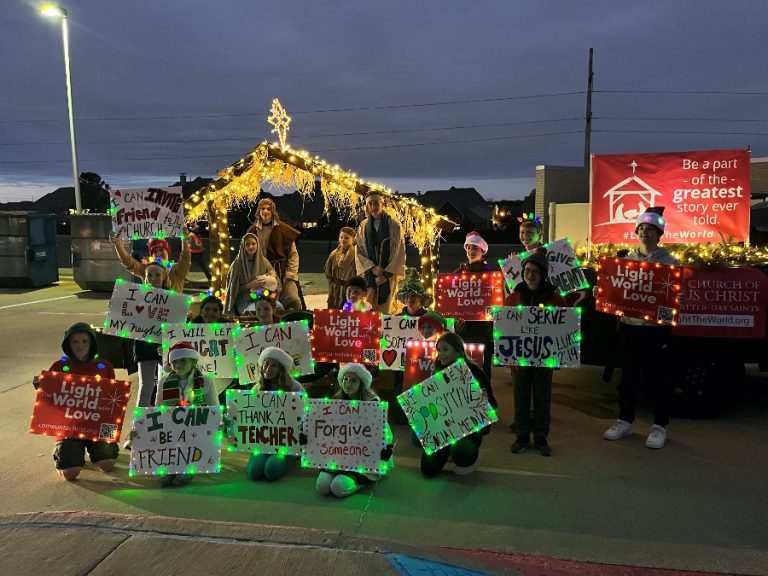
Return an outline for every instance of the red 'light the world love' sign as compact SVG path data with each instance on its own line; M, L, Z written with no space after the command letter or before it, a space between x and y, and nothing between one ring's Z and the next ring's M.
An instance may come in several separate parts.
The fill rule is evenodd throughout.
M380 348L379 336L381 331L381 317L378 312L370 311L344 311L329 309L316 309L314 313L312 354L315 361L334 363L354 362L371 364L378 363Z
M486 310L492 306L500 306L503 302L503 287L504 279L502 272L493 272L450 274L438 274L436 292L437 296L436 303L436 310L447 317L464 320L486 320L490 318Z
M124 416L130 393L130 383L126 381L79 375L65 372L43 372L39 378L39 383L29 433L49 435L65 438L74 438L97 441L118 442Z
M596 301L596 309L603 312L665 324L675 325L679 308L678 299L682 273L681 267L644 261L602 257L599 261L597 282L598 294Z
M749 231L750 199L750 152L745 150L706 151L640 154L592 155L591 208L591 243L630 243L636 240L635 229L637 217L649 207L663 205L666 224L664 242L689 244L721 241L721 237L734 242L742 242L747 238Z

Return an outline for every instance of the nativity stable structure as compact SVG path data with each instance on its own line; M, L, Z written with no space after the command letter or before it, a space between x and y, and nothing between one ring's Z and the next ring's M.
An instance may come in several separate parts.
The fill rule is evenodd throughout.
M326 215L334 208L346 219L359 219L364 213L365 196L372 192L380 193L388 213L400 222L407 241L418 249L421 260L421 279L428 294L433 295L441 233L454 231L459 225L412 199L399 196L381 184L363 181L354 173L345 170L303 150L294 150L285 142L291 120L278 100L274 99L268 121L273 125L272 132L278 135L279 143L263 142L238 161L218 172L219 178L195 193L185 203L185 218L189 225L206 218L209 224L211 254L211 289L218 294L225 284L230 262L228 212L231 208L242 207L256 202L265 183L281 189L296 189L305 199L315 195L315 182L319 179Z

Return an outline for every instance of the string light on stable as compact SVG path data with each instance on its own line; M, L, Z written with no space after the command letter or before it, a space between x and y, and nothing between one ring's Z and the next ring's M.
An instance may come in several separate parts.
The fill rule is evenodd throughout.
M239 160L218 172L219 179L193 194L185 203L185 218L190 225L209 215L211 238L218 238L218 246L211 258L212 285L218 292L229 268L229 239L226 216L228 209L245 206L257 200L262 188L262 182L268 182L279 188L295 188L305 200L315 195L315 181L319 180L326 216L333 208L346 218L356 218L362 214L366 194L375 192L381 195L386 209L400 223L405 236L422 254L422 273L427 292L431 294L436 272L436 257L434 253L443 230L453 231L457 225L434 211L421 205L415 200L395 195L392 190L378 183L361 181L356 174L330 164L305 150L294 150L287 143L287 135L291 121L278 99L274 99L269 120L279 137L280 143L263 142Z

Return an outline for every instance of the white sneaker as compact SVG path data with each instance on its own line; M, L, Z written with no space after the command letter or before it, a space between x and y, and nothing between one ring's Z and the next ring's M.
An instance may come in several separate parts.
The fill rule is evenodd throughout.
M463 467L461 466L455 466L454 473L458 475L468 475L476 471L482 462L480 454L478 456L474 463L468 466Z
M617 419L615 423L607 430L603 433L603 438L611 441L620 439L631 434L632 434L632 424L623 420Z
M665 428L659 425L654 424L651 428L651 432L647 438L645 445L647 448L654 449L660 449L664 447L666 440L667 433Z

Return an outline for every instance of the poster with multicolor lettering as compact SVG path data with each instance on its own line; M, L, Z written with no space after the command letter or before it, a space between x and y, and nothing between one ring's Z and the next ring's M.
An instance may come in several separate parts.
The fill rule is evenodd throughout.
M418 317L403 315L382 315L382 330L381 351L379 363L379 368L387 370L405 370L406 346L407 342L421 338L418 329Z
M388 403L383 401L332 400L326 399L308 399L308 409L304 427L308 443L303 447L301 467L344 471L354 471L360 473L386 473L388 467L387 463L381 461L381 453L384 447L393 440L387 423Z
M498 419L495 410L490 406L486 392L473 376L465 361L460 360L399 395L397 399L414 431L426 453L430 454L493 423Z
M494 323L493 333L496 363L505 366L533 366L553 368L580 366L580 350L581 334L580 330L581 308L542 306L529 307L520 305L497 307L492 308Z
M51 435L61 438L75 438L95 441L118 442L126 408L130 395L130 382L63 372L55 372L43 371L39 377L36 397L29 432L35 434Z
M355 362L367 364L378 364L380 353L381 314L374 311L346 311L327 309L315 309L314 314L312 349L314 359L319 362L340 363Z
M268 392L248 390L236 390L228 389L226 395L227 415L233 420L228 432L230 442L229 446L232 451L243 451L255 454L270 454L297 455L301 453L299 435L302 431L303 420L306 412L306 393L287 393L282 391Z
M134 412L133 428L135 432L131 441L131 448L129 476L141 475L146 476L151 475L164 476L168 474L204 474L219 473L221 469L221 448L224 434L220 429L223 411L222 406L169 406L164 405L155 407L137 407Z
M118 278L115 283L103 329L104 333L129 339L140 340L152 343L158 343L162 340L163 326L167 324L180 323L186 320L192 297L172 290L157 289L147 284L130 283Z
M294 368L292 373L293 377L314 373L312 354L312 346L309 339L309 332L308 321L303 320L291 322L283 322L259 326L243 327L235 337L236 360L241 382L252 383L256 381L258 358L265 347L277 347L283 350L293 358Z
M112 228L115 232L122 228L126 231L126 235L131 239L163 238L180 236L184 225L184 200L182 194L182 186L136 189L110 189Z
M163 356L167 362L168 351L176 344L183 341L189 342L199 354L198 367L201 372L213 378L238 378L238 370L236 364L236 354L234 341L242 328L240 324L234 323L186 323L184 324L169 324L165 326L162 339Z
M565 238L545 245L536 250L544 255L548 262L548 280L563 294L569 293L578 290L589 288L589 284L580 265L569 239ZM506 260L498 260L507 285L511 290L523 280L522 273L522 262L529 256L531 252L523 252L519 254L510 255Z

